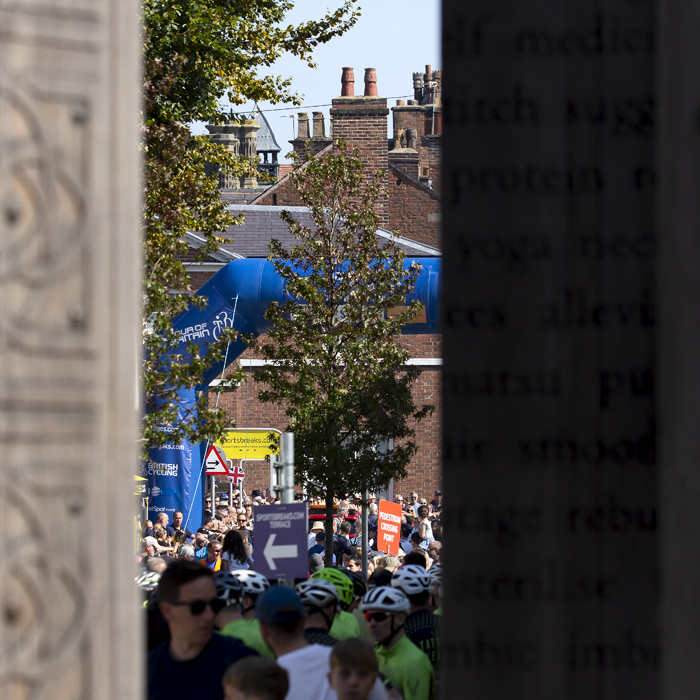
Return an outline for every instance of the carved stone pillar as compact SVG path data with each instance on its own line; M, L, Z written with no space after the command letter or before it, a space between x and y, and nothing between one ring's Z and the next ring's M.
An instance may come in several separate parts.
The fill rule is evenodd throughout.
M140 192L139 118L140 58L139 4L133 0L48 0L42 3L0 7L0 180L0 548L0 698L70 700L136 700L142 696L143 661L142 620L135 583L133 478L137 468L137 362L139 350ZM101 522L98 540L89 534Z

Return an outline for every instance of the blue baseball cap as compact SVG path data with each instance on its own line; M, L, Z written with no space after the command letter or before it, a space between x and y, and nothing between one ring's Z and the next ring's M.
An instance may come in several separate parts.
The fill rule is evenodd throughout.
M256 599L255 616L260 622L271 623L283 623L301 619L304 615L304 609L298 594L292 589L282 586L275 586L266 590Z

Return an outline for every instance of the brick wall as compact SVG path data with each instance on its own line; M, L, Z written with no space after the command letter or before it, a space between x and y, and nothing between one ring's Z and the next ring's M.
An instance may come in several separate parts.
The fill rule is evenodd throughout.
M397 229L408 238L437 248L441 248L441 227L440 220L441 204L437 194L429 189L426 185L392 165L390 169L389 226L391 230Z
M420 155L421 160L420 165L428 168L430 180L432 181L432 186L435 191L441 193L441 165L442 161L441 154L441 136L437 136L429 136L423 139Z

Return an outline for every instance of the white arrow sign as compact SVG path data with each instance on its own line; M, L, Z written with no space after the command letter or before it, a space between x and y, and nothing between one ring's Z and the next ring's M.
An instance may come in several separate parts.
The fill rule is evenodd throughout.
M276 534L271 534L263 551L265 558L270 569L276 569L275 558L281 559L296 558L298 555L298 547L296 544L288 545L280 545L274 546L274 542L276 538Z
M225 457L220 449L213 445L208 450L205 458L206 470L206 474L211 475L224 475L228 474Z

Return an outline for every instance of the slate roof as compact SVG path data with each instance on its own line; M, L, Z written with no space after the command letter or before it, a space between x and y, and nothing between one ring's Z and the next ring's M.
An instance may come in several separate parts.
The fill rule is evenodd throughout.
M250 119L254 119L261 128L257 131L257 152L280 152L281 148L277 141L268 121L256 102L253 111L250 116Z
M286 224L280 217L281 211L286 210L304 226L313 226L310 210L305 207L267 206L231 204L226 208L234 215L243 214L245 218L244 225L231 227L221 235L229 241L221 244L221 248L237 256L248 257L267 257L269 240L275 238L288 250L295 242ZM405 238L396 238L388 231L378 228L377 235L383 239L394 240L409 256L422 257L433 257L442 255L440 250Z

